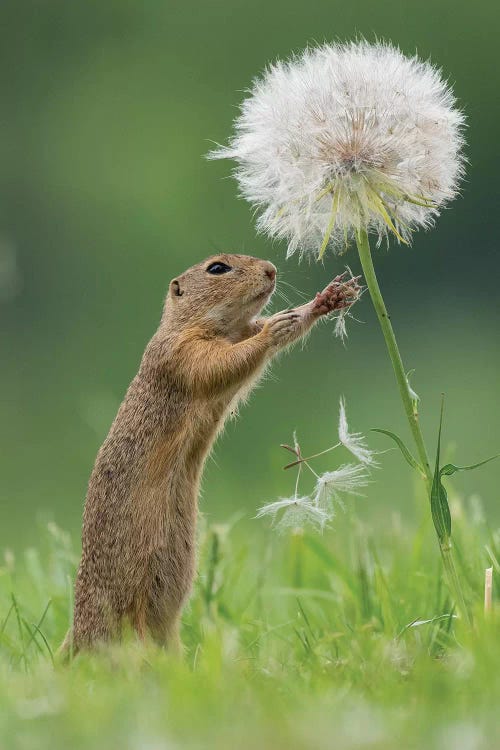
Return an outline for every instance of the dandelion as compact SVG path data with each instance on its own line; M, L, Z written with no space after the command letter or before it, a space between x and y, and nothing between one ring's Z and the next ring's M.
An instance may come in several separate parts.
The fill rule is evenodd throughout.
M288 240L288 256L296 251L322 258L328 247L339 253L355 240L363 272L393 366L399 392L418 455L417 462L397 435L384 431L396 440L409 464L424 476L447 581L466 623L471 621L456 567L451 539L451 523L446 494L440 484L438 443L436 470L432 471L418 418L418 401L410 386L375 271L369 239L374 234L377 244L391 236L408 245L414 230L432 226L441 209L456 196L464 170L463 143L464 115L457 109L455 97L440 72L427 62L405 56L392 45L361 41L308 49L288 62L276 62L255 82L248 98L243 102L231 142L210 155L214 158L233 158L238 163L235 172L241 194L255 206L258 229L272 237ZM349 433L344 411L339 427L342 443L367 465L372 459L361 436ZM345 321L336 322L341 334Z
M439 72L430 63L407 57L390 44L369 44L365 41L311 48L287 62L275 62L254 84L235 123L235 134L228 145L211 153L210 158L233 158L238 164L235 173L242 195L257 208L257 228L272 237L288 239L288 255L297 251L323 255L328 245L340 252L362 229L375 234L379 242L390 233L401 242L408 243L414 228L431 226L439 211L456 195L463 168L462 148L464 117L455 106L454 96Z
M360 433L350 433L347 421L345 404L345 400L341 396L339 407L339 417L338 434L340 443L362 463L368 466L376 466L375 452L369 449L365 437Z

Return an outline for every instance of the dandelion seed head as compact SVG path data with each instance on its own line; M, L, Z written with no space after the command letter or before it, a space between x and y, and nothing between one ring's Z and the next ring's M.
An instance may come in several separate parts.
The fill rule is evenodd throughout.
M341 397L339 407L339 415L338 434L339 440L345 448L363 464L367 466L378 466L375 457L375 452L369 449L365 437L360 433L350 433L346 413L345 400Z
M248 98L243 102L230 144L211 153L212 158L234 158L238 165L235 171L241 194L256 207L258 229L272 237L288 240L288 255L296 251L315 254L329 246L341 253L360 228L374 233L380 241L390 233L407 243L414 229L431 226L441 210L456 194L465 167L462 154L464 119L444 78L431 64L403 54L390 44L372 44L362 41L308 49L290 61L273 63L254 84Z

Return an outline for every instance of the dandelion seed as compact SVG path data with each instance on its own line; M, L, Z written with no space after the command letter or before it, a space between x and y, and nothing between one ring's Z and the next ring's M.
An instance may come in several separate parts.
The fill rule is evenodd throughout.
M359 490L365 487L369 484L369 473L365 464L347 464L334 471L324 473L318 478L315 491L314 501L319 508L334 513L335 507L335 503L344 509L345 506L341 496L343 494L358 496L362 495Z
M347 337L346 319L347 315L346 311L342 310L336 318L336 321L334 329L334 334L338 339L339 337L343 343Z
M462 154L464 117L455 105L455 98L438 70L415 57L408 58L390 44L347 43L308 49L288 62L276 62L255 82L249 96L243 103L230 144L211 153L210 158L234 158L238 164L235 173L242 195L256 207L258 229L272 237L288 239L288 255L297 250L321 256L328 246L341 253L360 229L374 233L380 241L392 233L400 242L409 243L413 229L431 226L440 209L456 195L465 164Z
M293 496L289 498L283 498L260 508L257 513L256 518L261 518L265 516L271 516L273 527L279 532L283 532L289 528L302 527L309 524L319 531L323 531L331 516L325 509L318 507L316 503L308 496L299 497ZM277 520L278 514L282 511L285 511L278 522Z
M363 464L367 466L378 466L374 457L376 453L369 449L365 437L360 433L350 433L347 421L345 404L345 400L341 397L339 407L339 419L338 432L339 440L346 449L350 452Z
M356 464L345 464L335 470L319 475L310 465L310 461L334 450L344 443L340 442L307 458L303 457L295 431L293 437L294 443L293 448L286 444L281 445L295 455L298 459L284 468L297 467L297 474L294 495L265 505L258 509L256 518L270 516L273 528L282 533L289 528L303 527L309 525L322 532L330 520L335 516L336 506L345 507L342 495L361 495L360 489L369 484L369 473L367 462ZM313 496L299 496L298 489L302 470L304 466L314 475L316 482ZM359 442L362 436L358 435L349 435L345 413L344 403L341 399L341 420L345 424L342 435L351 441L355 440L355 447L359 451L360 447ZM364 458L371 453L363 442L362 446ZM373 458L370 463L374 465Z

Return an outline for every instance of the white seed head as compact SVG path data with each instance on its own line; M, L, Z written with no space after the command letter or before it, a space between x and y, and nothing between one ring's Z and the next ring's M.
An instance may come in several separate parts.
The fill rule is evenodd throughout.
M365 437L360 433L350 433L347 421L345 402L341 396L339 406L339 417L338 434L339 440L345 448L363 464L367 466L378 466L375 458L376 452L369 449Z
M309 49L287 62L277 62L255 81L235 123L235 134L228 145L213 152L211 158L231 158L237 161L236 175L242 195L257 208L258 228L272 237L288 239L288 254L297 250L321 255L328 245L340 252L361 228L376 234L379 241L391 232L400 240L408 243L413 229L431 226L442 207L456 195L464 164L462 153L464 117L456 107L453 94L437 69L416 57L408 58L390 44L372 44L362 41L344 45L336 44Z

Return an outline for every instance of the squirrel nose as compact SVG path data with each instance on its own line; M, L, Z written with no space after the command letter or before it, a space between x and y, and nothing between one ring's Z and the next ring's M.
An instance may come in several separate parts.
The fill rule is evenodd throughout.
M265 272L266 276L271 280L274 281L276 277L276 269L273 264L269 263L270 264L266 265Z

